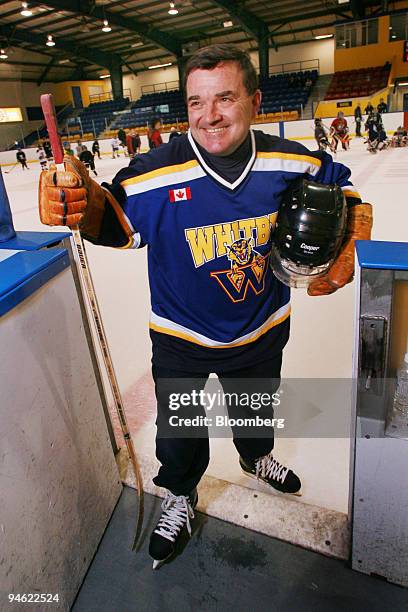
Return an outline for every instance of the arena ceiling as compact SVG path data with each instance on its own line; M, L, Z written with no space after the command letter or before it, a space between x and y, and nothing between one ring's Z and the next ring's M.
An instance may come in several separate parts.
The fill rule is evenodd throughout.
M403 0L307 0L175 0L176 15L169 15L170 2L161 0L52 0L44 2L29 1L26 9L33 14L21 16L22 2L15 0L0 0L0 48L5 51L6 59L0 59L0 80L7 81L57 82L85 78L96 78L112 66L122 64L124 74L141 72L152 65L174 63L178 56L186 55L198 46L218 42L236 43L248 50L257 50L261 40L268 38L270 46L274 48L314 40L315 36L333 33L333 25L336 21L353 20L385 13L397 9ZM49 35L53 37L56 46L45 46ZM108 21L111 31L102 31L104 19Z

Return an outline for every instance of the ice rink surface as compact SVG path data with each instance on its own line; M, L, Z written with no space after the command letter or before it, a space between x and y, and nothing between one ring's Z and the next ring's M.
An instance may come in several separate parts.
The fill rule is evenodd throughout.
M137 447L154 453L154 403L152 382L150 376L150 344L148 328L150 302L147 277L146 248L139 251L117 251L87 244L88 256L119 382L125 395L126 408ZM297 378L347 378L351 377L354 309L354 283L329 296L311 298L302 290L292 291L292 319L291 338L284 352L282 376ZM350 151L337 153L336 159L350 167L354 184L365 201L373 204L374 214L373 240L408 241L408 149L392 149L372 155L366 151L363 139L353 139ZM347 513L349 454L349 443L347 439L277 439L275 446L277 458L298 472L304 483L302 501ZM37 208L39 164L32 163L28 172L17 167L4 176L16 230L54 230L60 228L47 228L40 223ZM208 474L256 488L260 485L242 475L238 465L238 458L231 440L216 439L211 442L212 456ZM98 182L109 181L129 160L122 157L114 160L108 157L97 160ZM321 411L330 398L321 398ZM313 140L304 142L311 149L315 148ZM345 406L345 420L350 410L350 406ZM3 166L3 172L10 170L11 166Z

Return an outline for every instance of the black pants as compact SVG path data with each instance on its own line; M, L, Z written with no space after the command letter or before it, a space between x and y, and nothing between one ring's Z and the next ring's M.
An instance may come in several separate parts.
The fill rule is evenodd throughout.
M157 405L157 420L156 455L161 465L158 475L152 480L156 485L168 489L176 495L186 495L196 487L208 466L209 460L209 444L207 427L202 427L195 430L198 435L194 438L172 437L163 437L164 429L172 413L169 408L169 393L182 390L186 392L204 389L209 373L196 373L175 371L170 368L153 366ZM274 358L248 368L223 372L216 372L225 394L238 391L236 380L240 380L239 390L245 389L247 394L275 393L279 386L282 357L282 352ZM233 428L233 442L239 454L246 462L250 462L269 453L274 448L273 428ZM253 409L240 406L240 416L245 409L248 417L254 417L256 413L263 418L273 418L273 406L259 409L255 414ZM234 418L233 407L227 402L229 417ZM189 379L185 385L179 383L180 379ZM163 379L167 381L163 387L159 382ZM176 379L173 387L170 379ZM205 415L203 407L200 414Z

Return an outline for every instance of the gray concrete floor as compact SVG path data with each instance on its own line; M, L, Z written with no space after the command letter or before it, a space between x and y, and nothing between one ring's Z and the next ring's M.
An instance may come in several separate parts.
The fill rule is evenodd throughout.
M149 534L159 516L161 500L151 495L145 495L145 520L140 552L134 553L130 550L133 535L137 502L135 490L125 488L71 612L221 612L251 612L257 610L288 612L306 611L321 612L372 612L390 610L397 612L408 611L408 590L375 578L354 572L343 563L222 521L197 513L194 523L192 539L183 541L180 553L158 570L153 571L148 551Z

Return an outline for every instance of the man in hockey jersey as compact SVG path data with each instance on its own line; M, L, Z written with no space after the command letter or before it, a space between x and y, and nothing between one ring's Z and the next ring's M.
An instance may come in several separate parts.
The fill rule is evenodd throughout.
M350 171L323 152L311 152L301 144L250 129L262 101L255 71L246 52L229 45L214 45L195 52L185 67L186 92L190 129L189 133L134 159L109 184L97 185L77 160L66 157L64 173L54 170L42 175L39 200L41 221L50 225L80 225L83 236L96 244L125 248L148 246L149 273L152 308L150 330L153 348L152 364L158 404L156 454L162 466L153 482L167 490L160 519L150 538L150 553L156 565L171 556L183 530L189 530L197 497L197 486L209 463L209 443L206 428L186 437L169 432L169 391L160 384L165 379L177 391L201 391L211 371L217 373L225 392L233 392L237 380L245 383L248 391L273 392L279 384L283 348L289 338L290 290L273 275L268 264L272 234L281 200L289 182L302 176L326 184L338 183L343 190L349 208L347 238L335 262L325 276L314 281L308 289L310 295L320 296L332 293L352 280L354 268L354 240L370 236L371 206L364 203L350 181ZM273 455L273 430L242 432L234 428L234 441L242 471L285 493L298 493L301 485L298 476ZM262 413L273 414L271 406ZM246 415L255 416L249 407Z
M332 149L335 153L337 150L338 143L341 142L343 150L347 150L349 147L349 141L347 120L344 117L344 113L340 111L337 116L337 118L332 121L331 125L331 129L330 133L332 137Z

